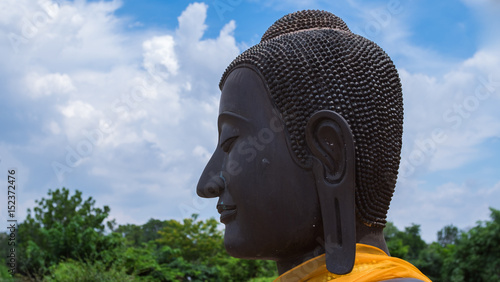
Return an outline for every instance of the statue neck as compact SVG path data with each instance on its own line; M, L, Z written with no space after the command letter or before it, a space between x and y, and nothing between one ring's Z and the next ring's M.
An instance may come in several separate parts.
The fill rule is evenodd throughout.
M383 228L375 227L368 227L362 223L356 222L356 242L364 244L373 246L378 248L385 252L386 254L390 255L384 236L383 232Z
M389 255L389 251L387 245L385 241L383 232L383 228L377 228L365 226L364 224L357 222L356 227L356 242L376 247L380 249ZM296 257L283 259L276 262L278 270L279 275L280 275L293 268L308 260L325 253L324 248L319 244L316 249Z
M287 271L296 267L304 262L314 258L315 257L325 253L325 251L323 247L319 245L318 246L315 250L314 250L296 257L283 259L283 260L276 261L278 271L279 275L281 275Z

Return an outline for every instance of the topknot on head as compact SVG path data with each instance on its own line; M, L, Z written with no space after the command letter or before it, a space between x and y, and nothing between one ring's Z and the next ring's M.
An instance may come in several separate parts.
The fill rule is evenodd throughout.
M267 30L262 37L261 42L277 37L284 34L296 32L301 30L322 29L335 29L350 32L350 30L342 19L327 11L313 10L303 10L286 15L279 19L271 26Z

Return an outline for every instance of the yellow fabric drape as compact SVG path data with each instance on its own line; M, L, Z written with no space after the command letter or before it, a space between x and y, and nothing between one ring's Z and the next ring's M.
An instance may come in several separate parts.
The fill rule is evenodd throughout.
M296 267L286 272L276 279L275 282L307 281L310 282L324 282L328 281L343 282L358 281L356 282L373 281L382 281L397 278L414 278L430 282L432 282L414 266L408 262L398 258L388 256L385 252L373 246L362 244L356 244L356 253L355 264L352 271L348 274L342 275L338 275L331 273L326 269L325 258L324 254L307 261Z

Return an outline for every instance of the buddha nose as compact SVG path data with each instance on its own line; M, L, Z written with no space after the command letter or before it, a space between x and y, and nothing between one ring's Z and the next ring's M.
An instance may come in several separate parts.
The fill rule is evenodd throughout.
M204 170L199 180L197 187L197 195L204 198L211 198L220 196L222 192L225 188L225 181L221 171L215 169L213 159L207 165Z

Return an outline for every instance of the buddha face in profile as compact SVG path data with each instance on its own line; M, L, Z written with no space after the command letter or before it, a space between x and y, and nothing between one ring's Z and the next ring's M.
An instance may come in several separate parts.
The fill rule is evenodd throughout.
M283 265L280 272L309 258L325 252L331 255L331 264L335 266L337 259L352 253L355 243L364 240L366 234L381 234L396 181L402 134L402 94L398 75L391 60L376 44L350 32L342 20L330 13L321 11L303 11L284 16L267 30L260 43L244 52L229 65L220 81L221 95L218 120L219 142L198 183L197 192L200 197L218 197L217 209L225 229L224 241L226 249L233 257L274 260Z
M235 257L250 257L266 259L292 255L291 253L307 251L316 245L315 239L322 232L318 201L311 172L302 168L299 163L295 160L284 130L284 125L270 99L265 82L253 68L239 67L229 73L222 90L218 119L219 137L218 146L207 166L199 184L198 193L204 197L219 197L217 208L220 214L220 221L225 224L225 245L228 252ZM304 241L303 234L307 234L308 238Z

